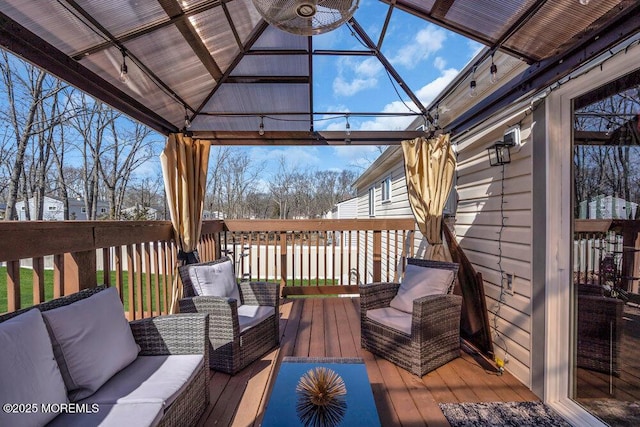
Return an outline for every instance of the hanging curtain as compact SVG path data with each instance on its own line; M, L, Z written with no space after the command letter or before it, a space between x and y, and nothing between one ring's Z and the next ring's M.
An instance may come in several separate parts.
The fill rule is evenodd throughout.
M426 258L436 260L446 260L442 237L442 224L443 210L452 186L453 179L456 163L455 154L450 143L450 134L444 134L428 139L422 137L402 142L402 146L404 155L407 187L410 204L419 229L430 245L427 250Z
M166 146L160 156L162 166L166 195L175 237L179 249L178 258L180 265L200 262L196 249L200 238L201 230L210 146L209 141L197 140L179 133L169 135ZM182 288L179 284L177 274L174 274L170 313L176 313L178 309L178 302L182 295Z

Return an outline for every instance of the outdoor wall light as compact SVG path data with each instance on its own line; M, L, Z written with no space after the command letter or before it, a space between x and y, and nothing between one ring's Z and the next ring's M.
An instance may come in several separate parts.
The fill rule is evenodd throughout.
M499 141L487 149L491 166L497 166L507 164L511 162L510 153L510 145L505 144L503 141Z

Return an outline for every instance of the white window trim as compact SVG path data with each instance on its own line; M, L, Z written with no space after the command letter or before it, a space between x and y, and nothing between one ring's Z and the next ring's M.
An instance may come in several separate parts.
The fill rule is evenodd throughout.
M547 323L545 374L545 401L564 417L573 425L590 426L605 426L602 422L588 412L569 397L571 386L570 372L573 347L572 337L573 311L570 286L566 286L567 280L571 280L571 253L572 241L571 228L573 213L571 208L572 152L571 136L573 125L571 108L573 99L621 77L638 68L637 52L630 51L606 62L577 79L568 82L549 95L546 113L547 131L546 142L548 167L547 178L547 214L546 283L546 325Z
M369 217L375 217L375 210L376 212L375 205L375 186L371 186L368 190L368 213Z
M384 203L389 203L391 202L392 194L392 178L390 174L389 176L388 176L382 180L381 185L381 203L386 204ZM386 198L384 197L385 195L384 187L386 182L388 182L388 193Z

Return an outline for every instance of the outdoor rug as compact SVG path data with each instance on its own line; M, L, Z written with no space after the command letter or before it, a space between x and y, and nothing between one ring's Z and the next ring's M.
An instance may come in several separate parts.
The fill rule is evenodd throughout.
M477 403L443 404L439 405L445 416L452 427L499 426L509 426L520 427L524 426L547 427L572 427L552 410L540 402L500 402L498 403Z

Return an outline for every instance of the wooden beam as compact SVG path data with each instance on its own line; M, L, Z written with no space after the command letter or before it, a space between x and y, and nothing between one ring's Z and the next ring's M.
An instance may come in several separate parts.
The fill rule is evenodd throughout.
M286 298L287 296L312 295L330 295L353 294L358 294L359 290L357 285L349 285L339 286L341 285L334 286L329 285L325 286L286 286L282 287L282 296Z
M314 132L300 131L265 131L264 135L260 135L257 131L194 131L189 134L195 139L209 140L216 145L295 145L303 146L320 145L398 145L403 141L426 135L424 131L352 131L348 138L344 131L318 131Z

